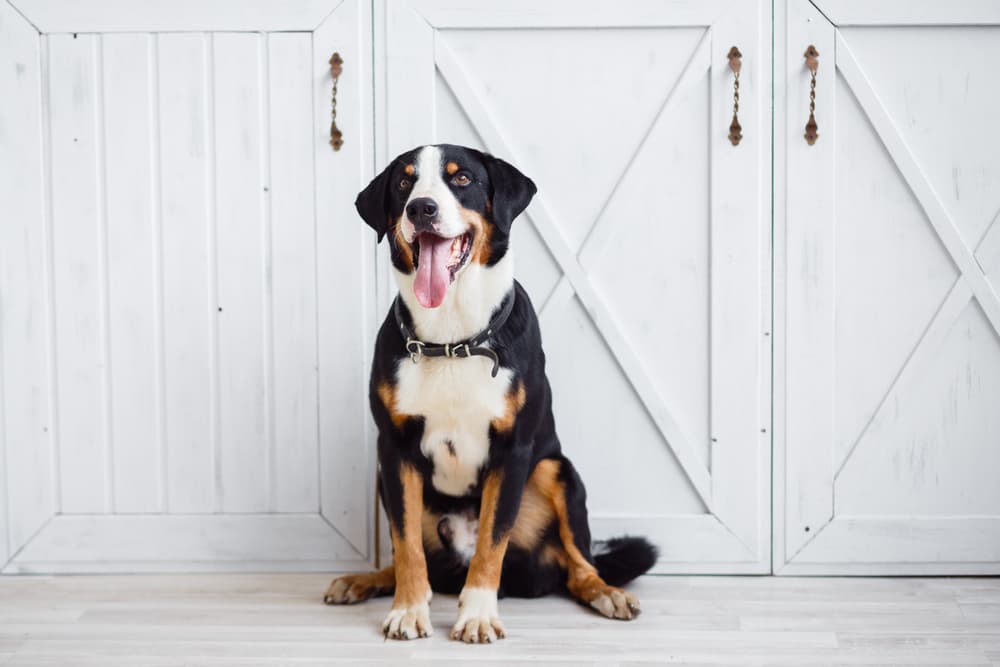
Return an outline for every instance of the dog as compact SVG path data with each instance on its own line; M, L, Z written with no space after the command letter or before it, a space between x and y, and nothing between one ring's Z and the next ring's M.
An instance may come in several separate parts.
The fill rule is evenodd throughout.
M381 240L387 236L399 292L377 335L370 381L370 406L378 430L379 494L390 523L394 564L378 572L338 577L328 586L326 604L356 603L378 595L395 595L392 607L381 628L388 639L410 639L432 635L429 610L432 591L459 595L459 614L450 637L469 643L488 643L506 636L498 612L498 596L537 597L561 590L610 619L634 619L641 609L635 596L619 587L653 567L657 549L643 538L623 537L592 546L582 479L562 451L556 433L538 321L527 291L516 281L509 241L512 224L537 192L534 182L506 161L471 148L452 145L428 145L406 152L391 162L356 198L356 210Z

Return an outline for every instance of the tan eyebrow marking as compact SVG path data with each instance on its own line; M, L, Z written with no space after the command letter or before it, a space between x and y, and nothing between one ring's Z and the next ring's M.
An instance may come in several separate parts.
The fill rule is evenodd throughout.
M449 162L446 166L446 170L449 175L454 175L460 168L458 164L454 162Z
M405 174L409 176L413 176L415 172L415 168L413 164L409 164L405 166L404 170Z

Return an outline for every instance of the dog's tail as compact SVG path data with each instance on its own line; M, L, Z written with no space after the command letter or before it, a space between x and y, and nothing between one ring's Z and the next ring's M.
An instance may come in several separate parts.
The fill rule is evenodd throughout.
M656 563L658 556L658 548L642 537L624 536L601 542L595 542L592 549L599 576L608 584L614 586L621 586L648 571Z

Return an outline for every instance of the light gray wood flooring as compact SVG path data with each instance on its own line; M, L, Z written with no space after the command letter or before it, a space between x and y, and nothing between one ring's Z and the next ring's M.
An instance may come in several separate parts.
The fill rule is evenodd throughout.
M466 663L602 664L658 663L773 664L1000 664L1000 579L849 579L733 577L644 577L631 586L642 602L643 613L635 622L609 621L562 597L533 600L501 600L500 609L509 637L493 645L463 645L446 638L456 614L456 597L439 595L432 601L434 637L407 642L384 641L378 627L391 602L383 598L352 607L326 607L320 599L330 577L322 575L144 575L120 576L0 577L0 665L270 665L350 663L399 664Z

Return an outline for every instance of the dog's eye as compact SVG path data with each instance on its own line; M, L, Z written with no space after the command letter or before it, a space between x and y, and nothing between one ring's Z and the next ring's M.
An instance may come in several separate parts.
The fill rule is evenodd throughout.
M399 188L400 190L404 190L408 189L411 185L411 183L409 179L404 178L400 180L399 184Z
M462 186L463 187L469 185L471 181L470 177L464 173L457 173L452 179L452 183L458 186Z

